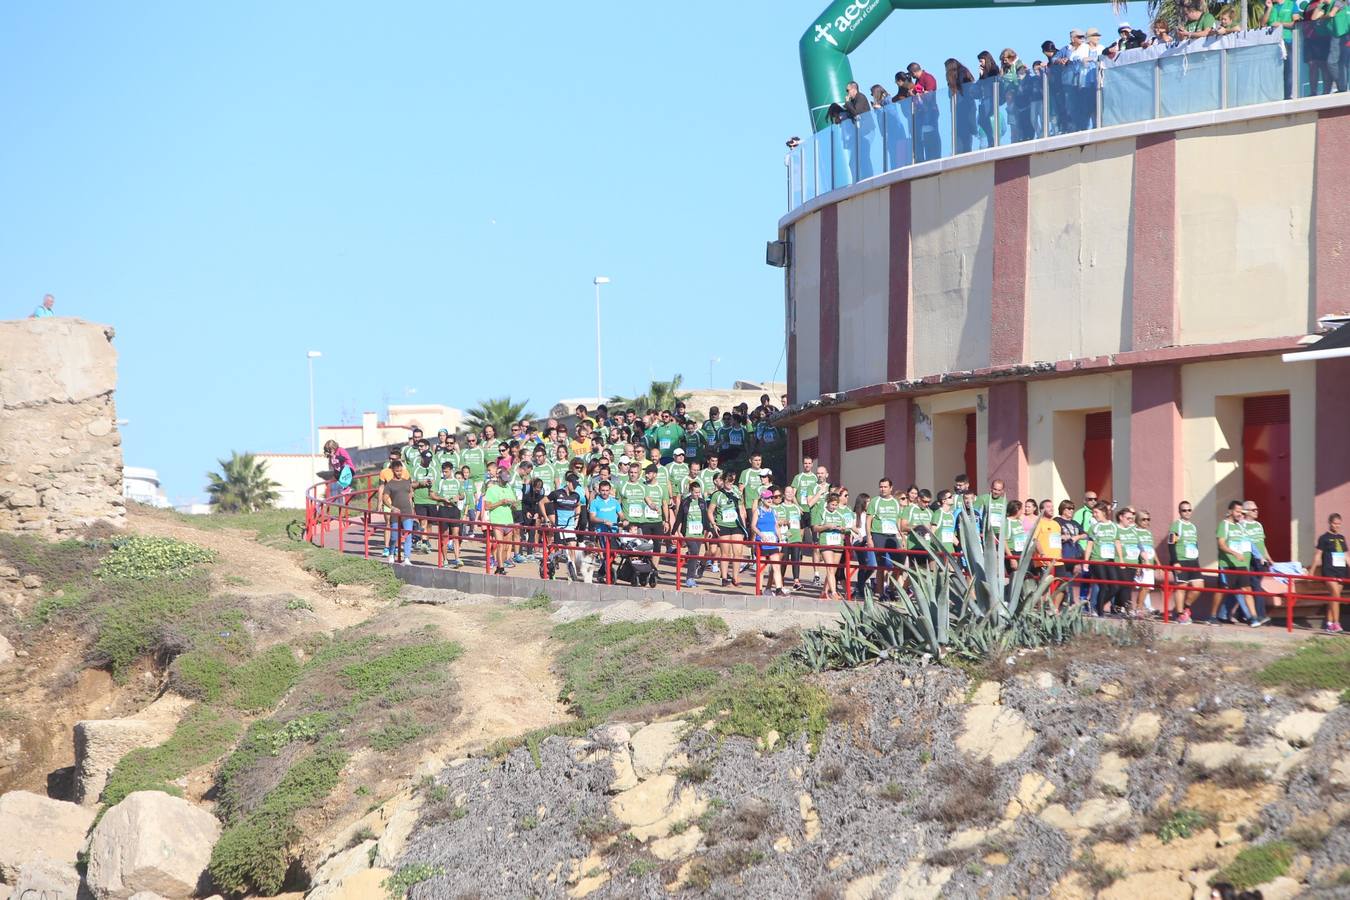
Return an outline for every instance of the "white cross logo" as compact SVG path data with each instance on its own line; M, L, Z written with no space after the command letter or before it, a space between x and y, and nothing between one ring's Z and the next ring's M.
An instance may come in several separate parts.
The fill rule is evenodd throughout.
M830 33L830 24L822 25L817 24L815 27L816 35L816 42L818 42L823 38L832 45L838 47L838 42Z

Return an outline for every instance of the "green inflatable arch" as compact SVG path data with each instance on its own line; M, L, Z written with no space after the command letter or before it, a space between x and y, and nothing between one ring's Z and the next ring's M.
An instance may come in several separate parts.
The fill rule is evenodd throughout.
M834 0L816 19L799 41L799 50L809 110L814 131L821 131L829 125L827 111L831 103L844 102L846 84L854 79L847 55L859 46L875 31L891 12L901 9L930 10L968 8L991 8L1032 4L1049 5L1082 5L1085 0Z

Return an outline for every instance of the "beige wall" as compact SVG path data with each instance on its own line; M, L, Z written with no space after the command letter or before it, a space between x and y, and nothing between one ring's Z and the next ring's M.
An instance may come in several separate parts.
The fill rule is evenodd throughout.
M1128 498L1130 485L1129 456L1130 439L1131 375L1127 372L1092 375L1028 383L1028 458L1030 493L1040 499L1080 499L1084 484L1084 416L1089 412L1112 410L1112 494L1122 501Z
M1034 155L1030 161L1029 199L1030 203L1026 359L1048 361L1106 354L1129 349L1131 337L1130 297L1132 245L1132 195L1134 139L1128 139Z
M1291 505L1295 522L1291 530L1291 548L1296 558L1309 562L1317 525L1313 518L1315 445L1311 426L1315 413L1315 366L1283 364L1278 357L1187 365L1182 370L1183 485L1186 496L1195 505L1195 519L1202 535L1212 535L1229 500L1243 498L1242 459L1242 396L1288 392L1290 396L1291 444ZM1216 548L1212 540L1202 541L1202 556L1206 565L1215 563Z
M964 451L965 443L965 414L975 412L977 417L977 476L982 480L987 478L987 397L983 391L967 390L923 397L916 400L915 457L915 474L917 483L935 490L950 486L954 476L965 469Z
M328 462L321 456L311 457L306 454L280 454L258 453L255 458L265 463L267 476L279 485L277 507L284 509L303 509L305 492L319 480L315 473L327 470Z
M993 239L992 202L994 166L981 165L915 181L912 188L912 294L913 372L917 375L976 369L989 365Z
M1316 128L1316 113L1278 119L1203 128L1177 134L1178 265L1182 342L1188 344L1301 334L1308 330L1313 320L1309 271L1311 219Z
M797 339L796 366L796 398L801 402L817 398L820 393L819 319L820 311L820 213L808 216L794 226L793 264L789 270L792 277L792 295Z
M860 491L876 495L876 483L884 473L885 452L884 443L858 450L842 452L843 470L841 482L848 487L854 498ZM884 406L872 406L841 413L841 448L845 429L884 419Z
M889 263L889 191L871 191L859 197L840 203L838 213L838 240L840 269L839 390L848 390L886 380Z

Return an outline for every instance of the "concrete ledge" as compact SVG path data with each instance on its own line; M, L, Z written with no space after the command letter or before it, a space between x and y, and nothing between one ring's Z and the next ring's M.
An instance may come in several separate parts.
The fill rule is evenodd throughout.
M694 590L677 591L670 587L640 588L624 585L589 584L562 580L543 581L535 578L489 575L479 571L456 570L416 565L394 567L395 575L405 583L422 588L445 589L504 598L527 599L542 590L556 603L592 602L664 602L681 609L704 610L833 611L835 604L804 597L777 597L714 593Z

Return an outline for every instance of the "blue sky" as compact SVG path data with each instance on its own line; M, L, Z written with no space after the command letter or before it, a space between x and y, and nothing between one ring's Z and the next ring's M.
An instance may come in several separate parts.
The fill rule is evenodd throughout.
M824 2L517 4L299 2L103 4L50 1L0 4L0 317L26 316L47 291L57 295L57 312L115 325L126 463L157 468L174 501L201 498L205 472L232 450L307 451L308 399L304 352L315 348L318 420L329 424L406 398L465 407L486 396L528 397L537 412L559 398L594 393L593 275L613 277L604 297L605 390L628 391L678 371L702 387L714 356L716 380L784 378L781 272L763 264L763 248L785 207L783 140L808 131L795 42ZM973 65L978 50L1012 46L1029 59L1045 36L1061 42L1070 25L1113 27L1109 4L894 14L852 58L859 82L882 82L913 58L936 70L949 54ZM1129 10L1142 26L1144 3Z

